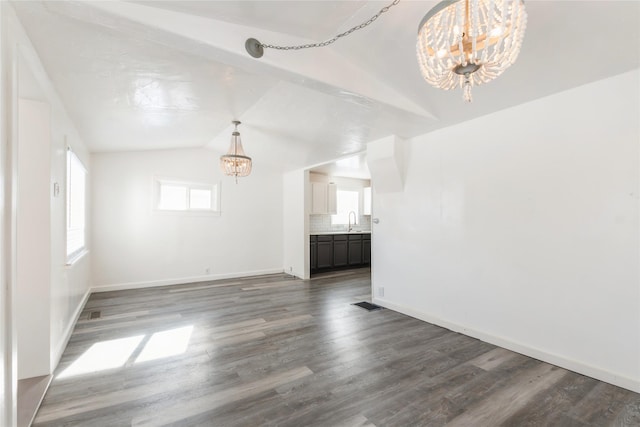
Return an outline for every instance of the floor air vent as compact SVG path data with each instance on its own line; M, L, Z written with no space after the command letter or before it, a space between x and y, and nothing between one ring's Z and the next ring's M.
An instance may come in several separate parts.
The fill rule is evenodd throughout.
M368 311L374 311L378 310L383 309L383 307L367 302L359 302L357 303L351 304L367 310Z
M101 316L101 312L99 311L93 311L89 313L89 320L99 319Z

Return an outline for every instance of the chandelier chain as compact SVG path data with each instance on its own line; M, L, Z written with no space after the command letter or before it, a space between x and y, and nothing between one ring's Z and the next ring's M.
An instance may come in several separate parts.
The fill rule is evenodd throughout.
M261 47L279 50L298 50L310 48L323 47L330 45L340 38L347 36L356 31L364 28L368 26L380 17L384 13L388 11L392 7L398 4L401 0L394 0L393 2L379 10L379 11L368 20L358 25L353 27L346 31L337 35L332 38L322 42L299 45L285 46L266 44L261 44Z

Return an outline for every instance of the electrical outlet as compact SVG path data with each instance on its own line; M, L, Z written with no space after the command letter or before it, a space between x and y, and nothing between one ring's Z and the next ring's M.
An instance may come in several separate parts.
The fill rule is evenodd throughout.
M210 268L206 268L205 270L205 274L210 274Z
M292 266L289 267L289 272L292 273Z
M379 287L378 290L378 296L380 297L384 297L384 287Z

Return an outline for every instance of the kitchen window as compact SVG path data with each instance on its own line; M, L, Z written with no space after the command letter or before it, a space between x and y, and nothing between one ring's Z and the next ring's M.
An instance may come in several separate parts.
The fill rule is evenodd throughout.
M345 190L338 189L336 196L336 214L331 216L331 225L345 225L349 224L349 212L355 212L355 222L351 225L359 223L359 208L360 192L356 190Z

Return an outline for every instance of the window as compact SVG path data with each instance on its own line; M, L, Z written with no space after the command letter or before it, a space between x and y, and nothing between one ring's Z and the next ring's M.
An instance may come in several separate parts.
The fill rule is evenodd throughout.
M219 213L219 192L218 185L186 182L168 179L155 178L155 209L159 211L190 212L213 213Z
M67 231L66 235L67 243L66 253L67 255L67 263L71 262L85 251L85 233L86 199L86 170L76 155L69 149L67 152L67 166L66 199Z
M359 191L353 190L342 190L338 189L337 191L336 210L337 214L331 216L331 221L332 225L345 225L349 223L349 212L355 212L355 221L351 224L357 224L359 220Z
M188 188L184 186L167 184L160 183L160 200L158 205L158 209L163 210L186 210L188 205L187 196L187 192Z

